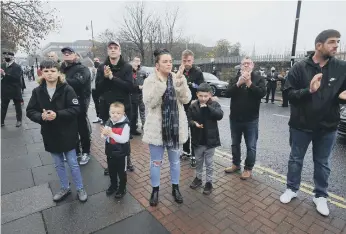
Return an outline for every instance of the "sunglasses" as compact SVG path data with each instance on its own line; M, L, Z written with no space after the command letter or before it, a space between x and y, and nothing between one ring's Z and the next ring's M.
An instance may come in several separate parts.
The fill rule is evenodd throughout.
M65 51L64 50L63 55L70 55L74 53L70 51L69 51Z

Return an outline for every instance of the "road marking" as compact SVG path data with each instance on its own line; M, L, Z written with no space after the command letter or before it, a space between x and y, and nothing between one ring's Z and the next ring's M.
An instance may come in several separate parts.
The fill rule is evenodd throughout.
M286 184L286 181L287 177L281 174L274 171L273 169L260 165L257 163L258 164L254 166L253 170L257 173L264 175L268 175L271 178L275 180L284 184ZM346 199L330 192L328 192L329 197L328 200L331 203L337 206L338 207L346 209ZM226 159L226 160L230 161L232 160L232 156L231 154L226 152L219 149L215 149L215 155L220 158ZM307 183L302 182L301 185L300 191L301 191L309 195L313 195L313 193L314 187L310 185Z
M275 116L287 118L290 118L290 116L283 115L277 114L272 114Z

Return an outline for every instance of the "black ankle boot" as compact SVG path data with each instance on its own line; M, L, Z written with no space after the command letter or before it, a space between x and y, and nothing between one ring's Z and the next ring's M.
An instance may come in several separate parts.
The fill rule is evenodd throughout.
M172 184L172 194L176 202L180 204L183 203L183 198L179 190L179 185L177 184Z
M153 187L153 188L150 199L150 206L157 206L158 202L159 191L159 187Z

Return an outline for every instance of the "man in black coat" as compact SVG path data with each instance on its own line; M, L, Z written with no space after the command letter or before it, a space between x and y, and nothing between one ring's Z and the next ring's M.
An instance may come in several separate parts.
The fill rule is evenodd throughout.
M275 67L272 67L270 73L268 73L266 78L267 80L267 88L266 103L270 102L269 101L269 96L271 92L271 103L274 104L275 93L276 91L277 86L277 82L279 79L278 75L280 75L275 71Z
M23 73L22 68L18 64L14 62L14 52L4 52L3 55L4 55L5 63L1 64L1 126L4 127L4 122L7 112L10 101L12 99L15 105L17 124L16 122L16 127L20 127L22 124L22 108L21 110L22 95L21 91L22 87L22 77Z
M144 80L140 77L137 73L140 67L141 60L140 60L139 56L135 56L132 62L131 63L133 72L133 76L134 84L131 96L132 107L131 126L131 135L141 135L141 133L137 131L138 125L137 127L138 117L138 113L139 105L142 100L140 98L142 95L142 89Z
M107 48L108 56L104 63L100 64L97 70L96 81L96 89L100 97L100 117L105 125L109 117L109 110L110 104L117 101L123 103L125 107L126 116L131 117L131 93L133 89L133 81L132 66L123 59L121 52L120 43L116 41L109 41ZM127 158L127 166L128 170L133 171L133 166L129 155ZM104 174L108 174L108 169L106 169Z
M89 69L83 65L77 60L77 56L74 50L70 47L66 47L61 50L63 54L64 61L61 66L61 71L65 75L67 83L73 88L77 95L80 106L80 112L78 116L78 129L80 140L76 139L76 149L77 155L80 155L80 143L82 148L82 153L80 161L80 165L86 165L90 159L91 136L91 128L87 114L88 109L90 101L91 89L91 75Z
M198 86L204 82L204 79L203 74L201 70L196 68L193 64L194 62L194 53L190 50L186 50L182 52L182 60L184 68L184 72L183 73L186 79L190 89L192 96L191 101L187 104L184 105L185 112L187 113L192 101L197 99L197 90ZM196 160L195 160L193 148L191 146L191 136L183 146L183 157L190 157L191 155L191 168L195 168L196 166Z

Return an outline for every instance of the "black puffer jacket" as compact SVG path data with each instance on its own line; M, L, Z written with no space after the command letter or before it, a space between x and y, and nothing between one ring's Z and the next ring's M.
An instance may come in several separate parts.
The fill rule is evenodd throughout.
M346 62L332 57L323 68L313 62L312 58L313 54L306 59L295 64L291 69L286 80L284 89L288 91L288 98L291 104L291 112L289 124L292 128L308 131L320 130L325 131L336 131L340 118L340 103L346 103L338 98L341 92L346 90ZM318 73L323 73L323 76L320 87L317 92L312 94L309 92L311 79Z
M112 65L110 62L109 57L107 57L106 61L98 67L96 79L96 89L99 94L101 99L109 104L116 101L122 102L125 106L126 112L131 109L131 93L133 88L133 84L132 67L129 63L125 62L121 56L117 65ZM113 79L106 78L104 75L104 66L109 65L113 74Z
M80 103L81 112L87 112L90 103L91 87L91 75L90 70L79 62L77 62L70 64L66 64L64 61L61 66L61 70L64 75L65 73L65 77L67 82L74 90L77 95L78 99Z
M221 107L219 103L214 101L208 100L206 110L202 112L199 101L196 101L191 104L187 113L189 123L191 130L191 137L193 146L199 146L202 137L205 137L205 143L208 148L214 148L220 146L220 142L219 131L217 122L223 118L223 112ZM204 129L197 128L194 121L198 122L199 124L204 123Z
M27 107L26 112L27 117L34 122L41 124L41 132L45 148L46 151L56 153L67 152L75 148L78 134L77 116L80 110L80 108L77 97L72 87L65 83L59 84L57 85L56 90L51 100L46 88L46 84L43 80L43 83L32 91L32 95ZM42 115L43 109L55 111L57 115L55 120L51 121L42 121Z

